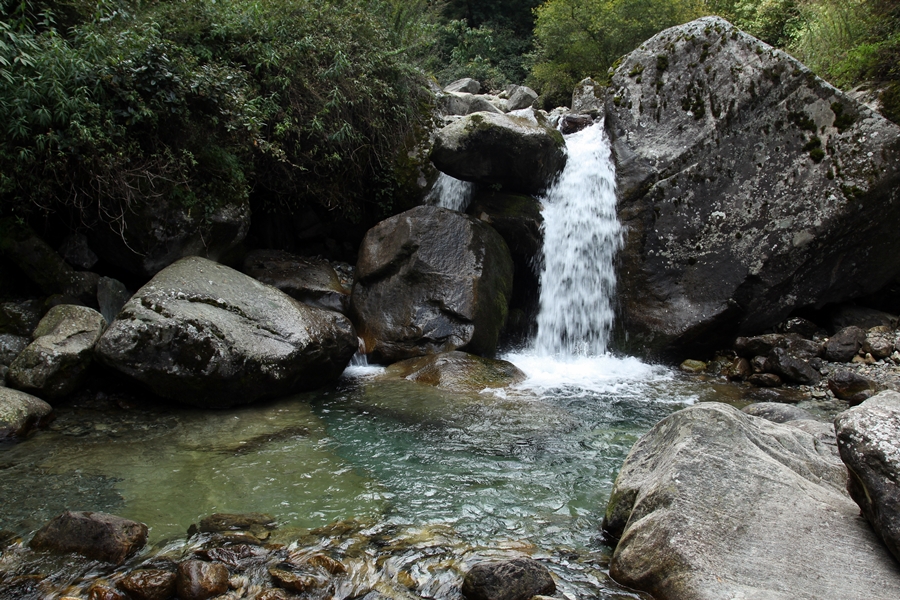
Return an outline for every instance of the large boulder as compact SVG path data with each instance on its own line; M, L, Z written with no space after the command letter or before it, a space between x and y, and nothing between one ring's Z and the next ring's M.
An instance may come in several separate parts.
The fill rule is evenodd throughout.
M281 250L256 250L246 254L241 271L255 279L279 289L295 299L315 307L345 312L349 304L349 291L342 287L339 276L329 262L323 259L301 257Z
M478 112L465 116L438 131L431 157L434 164L440 171L458 179L489 185L500 185L506 190L535 195L544 190L562 170L566 161L565 143L562 134L548 126L531 109L503 115L490 112Z
M900 273L900 253L896 252L896 233L900 224L900 128L820 79L793 58L740 31L719 17L707 17L660 32L626 57L613 74L606 96L606 123L617 168L618 210L625 232L625 245L619 256L620 338L627 347L673 358L719 348L729 337L758 333L780 322L798 307L824 305L875 292Z
M25 437L31 430L49 423L53 417L53 409L49 404L42 400L26 393L0 386L0 440L7 438Z
M145 524L114 515L98 512L74 512L68 511L59 515L43 526L34 536L30 543L31 549L62 553L76 552L90 558L119 565L145 545L147 540L148 528Z
M840 456L849 469L848 491L859 506L863 515L897 560L900 561L900 434L900 393L893 391L885 391L838 415L835 420L835 426Z
M130 299L97 344L97 353L103 362L145 383L160 395L189 404L216 408L248 403L259 399L312 388L338 378L359 345L350 321L341 314L304 305L276 289L230 268L199 257L187 257L164 269Z
M468 600L528 600L535 596L555 593L556 587L548 568L539 562L529 557L520 557L510 560L485 562L474 565L466 574L461 589L463 596Z
M618 542L610 564L610 573L618 582L649 593L659 600L719 600L725 598L757 598L769 600L864 600L900 598L900 573L894 560L876 538L845 491L847 475L835 448L797 427L769 422L743 413L725 404L705 403L679 411L657 424L633 446L618 476L606 510L603 528Z
M34 341L21 351L11 363L8 378L10 386L50 399L63 397L73 392L81 382L93 360L93 348L106 327L106 321L100 313L93 309L75 305L57 305L50 309L34 330Z
M199 256L218 261L246 237L250 226L250 210L248 201L224 202L211 207L189 206L177 199L160 197L151 202L137 203L121 214L120 219L112 224L98 223L87 233L93 250L103 259L111 264L143 277L150 277L163 268L186 256Z
M495 352L500 331L506 318L512 283L513 267L508 248L501 237L488 225L472 217L434 206L420 206L379 223L366 234L360 250L351 302L351 314L369 353L376 361L389 363L408 358L458 349L483 355Z

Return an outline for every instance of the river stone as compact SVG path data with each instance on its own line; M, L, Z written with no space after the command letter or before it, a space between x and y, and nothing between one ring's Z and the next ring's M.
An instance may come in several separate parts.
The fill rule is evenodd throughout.
M5 365L11 364L18 354L28 346L30 342L30 338L28 337L5 333L0 333L0 364Z
M33 428L44 426L53 419L52 408L48 403L29 394L5 387L0 387L0 440L11 437L25 437Z
M90 558L120 565L130 556L142 548L147 540L148 529L145 524L109 514L98 512L76 512L66 511L45 524L34 536L30 543L30 547L35 550L45 550L54 553L66 553L75 552Z
M75 305L60 305L52 307L41 320L34 332L35 340L21 352L11 364L8 378L10 386L51 399L64 397L77 389L93 360L93 348L106 327L106 322L102 315L94 309Z
M481 89L481 84L477 80L470 78L462 78L451 83L444 87L443 91L447 93L458 92L473 94L479 93Z
M209 563L199 560L187 560L178 564L176 579L176 587L179 600L205 600L224 593L228 590L229 571L222 563Z
M777 375L773 373L762 372L751 375L747 378L747 382L755 386L765 388L775 388L781 386L783 383L782 379Z
M716 600L736 598L756 598L770 600L885 600L900 597L900 574L892 558L876 538L845 491L847 471L831 449L801 429L749 416L730 406L717 403L703 403L677 412L658 423L633 446L618 476L606 510L603 529L618 542L610 564L610 573L617 582L649 593L659 600Z
M33 330L37 325L44 313L41 300L24 300L0 303L0 332L31 338Z
M96 351L102 362L145 383L159 395L197 406L220 408L313 388L338 378L358 347L356 334L349 320L340 314L307 306L279 291L230 268L199 257L187 257L164 269L134 295L100 339Z
M827 380L828 387L836 397L842 400L846 400L851 406L859 404L872 396L876 393L876 386L875 382L849 369L838 369Z
M176 574L171 571L160 569L142 569L131 572L118 582L117 586L126 592L132 598L136 600L167 600L176 594Z
M825 342L824 353L824 358L829 361L834 362L849 362L858 352L865 342L866 336L866 332L862 329L856 326L849 326L840 330Z
M788 344L788 340L786 336L782 334L763 334L763 335L748 337L739 337L735 340L734 347L735 352L739 355L749 358L756 356L767 356L774 348L778 347L785 348Z
M462 594L468 600L528 600L536 595L552 594L556 588L549 570L541 563L527 556L504 561L495 561L476 564L466 573L462 587Z
M607 94L605 123L616 163L618 215L624 229L624 246L618 257L618 337L622 348L678 359L723 347L735 335L752 335L775 326L798 308L840 302L877 291L900 274L900 256L894 243L900 226L900 128L817 77L795 59L742 32L718 17L706 17L660 32L624 58L612 76Z
M773 402L762 402L749 405L740 410L744 413L776 423L786 423L791 421L812 420L817 420L810 413L798 407L786 404Z
M533 106L538 97L538 93L532 89L526 86L520 86L516 85L509 89L507 107L509 111L513 111L528 108Z
M894 345L897 335L890 327L884 326L877 326L870 329L866 332L866 337L861 348L864 353L870 353L874 358L879 359L886 358L891 355L894 349Z
M77 271L67 264L59 254L33 231L26 227L0 222L0 229L4 230L0 238L0 251L47 295L58 294L75 299L85 305L96 306L96 294L99 275L85 271Z
M278 250L256 250L247 254L243 262L242 271L251 277L278 289L301 302L316 307L345 313L349 304L349 292L343 288L336 272L329 262L323 259L302 257Z
M766 361L766 371L778 375L783 380L794 383L805 385L817 385L821 379L821 375L811 366L806 361L796 358L788 353L784 348L774 348L769 354Z
M388 374L396 375L412 381L458 392L479 392L487 388L504 388L526 380L526 374L508 361L485 358L458 351L453 351L428 356L409 359L392 364L387 370Z
M249 231L250 221L250 207L246 200L212 206L209 211L187 206L175 198L158 197L151 202L138 203L121 215L122 223L97 223L87 234L93 250L108 263L143 277L151 277L163 268L186 256L199 256L217 261L243 241Z
M431 158L435 166L441 171L457 179L472 181L489 186L499 185L505 190L534 195L542 192L562 170L566 161L565 143L561 133L540 122L531 111L532 118L517 113L503 114L479 112L468 115L444 127L437 132Z
M848 491L859 506L863 515L883 541L895 558L900 562L900 435L900 393L893 391L885 391L838 415L835 420L835 426L840 454L849 471Z
M375 361L389 363L408 358L458 349L476 354L489 355L495 352L500 330L506 318L512 283L513 267L508 248L501 237L488 225L470 216L435 206L420 206L381 222L367 233L361 245L351 300L351 314L369 353Z

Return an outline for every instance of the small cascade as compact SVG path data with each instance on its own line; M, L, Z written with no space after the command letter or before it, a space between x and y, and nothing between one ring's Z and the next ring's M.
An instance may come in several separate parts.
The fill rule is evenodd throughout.
M433 187L429 192L425 199L424 203L462 212L466 209L471 200L474 185L470 182L463 181L452 177L441 172Z
M541 274L540 308L537 320L538 331L534 343L534 353L545 356L597 356L605 353L614 316L613 305L616 284L613 260L622 243L621 227L617 220L614 171L608 139L601 122L566 137L568 161L560 177L542 199L544 223L544 246Z

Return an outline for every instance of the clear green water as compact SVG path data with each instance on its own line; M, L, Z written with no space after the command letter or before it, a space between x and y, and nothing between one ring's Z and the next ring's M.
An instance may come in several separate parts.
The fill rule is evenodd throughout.
M616 474L632 444L659 419L695 401L724 398L723 391L632 360L585 364L553 363L521 357L510 357L532 375L525 384L499 393L457 394L406 381L386 380L371 371L346 377L328 389L247 408L215 412L150 406L120 408L101 402L59 406L55 425L16 445L0 447L0 527L27 537L63 509L105 511L148 523L152 546L171 549L184 544L185 531L202 517L215 512L266 512L276 517L287 539L342 520L356 523L344 537L321 534L317 545L350 544L349 538L395 537L394 550L372 559L383 575L405 560L421 595L453 598L464 562L507 552L527 552L546 559L558 576L564 595L606 598L635 597L605 578L604 565L609 549L601 543L599 525ZM435 563L416 580L416 568L428 555ZM422 552L439 538L441 551Z

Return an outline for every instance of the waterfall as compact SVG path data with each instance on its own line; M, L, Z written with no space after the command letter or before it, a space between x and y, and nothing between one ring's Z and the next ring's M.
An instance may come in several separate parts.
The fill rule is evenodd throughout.
M612 304L615 292L614 256L622 244L621 227L617 220L614 169L608 140L601 122L566 137L568 160L564 171L543 197L544 240L541 275L540 309L537 320L538 331L534 343L534 353L545 356L597 356L605 353L614 315Z
M434 185L425 198L425 203L458 211L465 211L471 199L474 185L470 182L462 181L454 178L441 172Z

